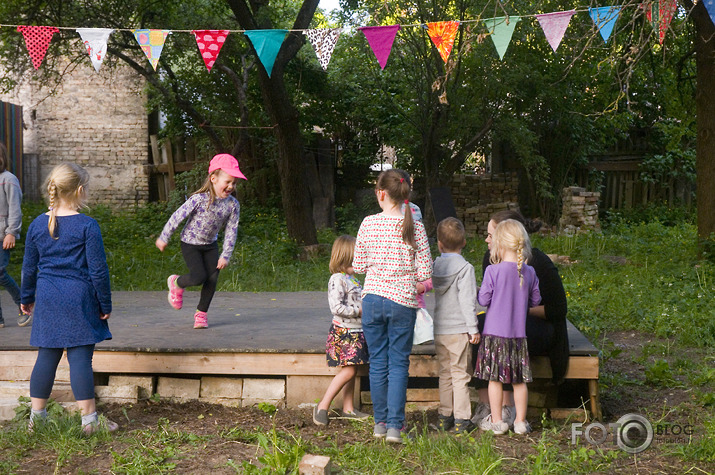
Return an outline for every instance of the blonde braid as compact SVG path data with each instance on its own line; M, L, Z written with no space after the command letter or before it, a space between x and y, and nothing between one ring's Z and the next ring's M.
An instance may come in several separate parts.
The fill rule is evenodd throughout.
M519 275L520 287L524 286L523 285L524 277L523 279L522 268L524 263L523 252L523 240L519 239L517 242L517 267Z
M54 181L50 181L48 185L49 205L49 211L48 228L50 235L53 239L59 239L55 235L55 231L57 222L56 217L56 198L57 190L56 185Z

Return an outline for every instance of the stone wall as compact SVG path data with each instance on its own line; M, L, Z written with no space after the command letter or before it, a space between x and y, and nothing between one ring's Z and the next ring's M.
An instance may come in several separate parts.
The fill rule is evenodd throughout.
M145 107L144 81L130 69L121 65L114 69L105 67L97 74L87 58L86 62L69 69L61 84L54 90L43 89L29 79L9 94L0 95L0 100L23 106L24 138L24 153L36 156L41 183L58 162L72 161L86 168L90 175L90 203L102 203L115 208L128 207L148 202L149 181L145 168L149 158L147 113ZM37 190L25 190L26 196L34 198L41 196Z
M450 187L453 201L456 209L458 218L463 222L468 237L486 236L488 220L495 212L507 209L518 209L518 179L515 173L509 174L473 175L458 174L454 176Z
M598 203L600 199L600 192L587 192L585 188L573 186L572 187L564 188L562 198L563 203L562 214L559 223L560 232L566 234L573 234L595 230L600 230L600 225L598 221Z

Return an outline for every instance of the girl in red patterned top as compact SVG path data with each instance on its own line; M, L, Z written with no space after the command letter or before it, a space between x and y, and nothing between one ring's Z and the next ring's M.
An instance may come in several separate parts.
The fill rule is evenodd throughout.
M406 432L405 419L405 406L409 364L416 313L418 305L416 283L431 278L432 262L428 240L422 223L414 220L410 208L406 207L404 217L401 211L402 204L409 202L410 186L399 170L394 169L381 172L377 180L376 194L382 213L366 217L361 224L357 237L353 267L356 273L366 274L363 290L363 330L368 348L370 363L369 375L375 422L374 437L385 437L388 442L402 442L402 434Z

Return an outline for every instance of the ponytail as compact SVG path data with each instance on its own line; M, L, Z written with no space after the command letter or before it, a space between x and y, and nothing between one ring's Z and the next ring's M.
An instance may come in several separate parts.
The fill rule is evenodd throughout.
M409 203L409 199L411 191L411 181L407 172L397 169L385 170L378 176L377 183L377 189L385 191L393 203L399 206L405 205L403 222L402 227L402 238L405 243L416 250L417 245L414 233L415 231L414 218Z
M76 210L84 206L86 195L86 190L89 180L89 174L81 167L73 163L61 163L54 168L46 180L46 188L48 196L49 208L48 230L52 239L59 239L56 235L57 227L57 210L61 205Z
M59 239L55 236L55 232L57 221L56 217L57 197L57 188L54 180L48 180L48 184L47 188L49 201L49 211L48 228L50 236L54 239Z

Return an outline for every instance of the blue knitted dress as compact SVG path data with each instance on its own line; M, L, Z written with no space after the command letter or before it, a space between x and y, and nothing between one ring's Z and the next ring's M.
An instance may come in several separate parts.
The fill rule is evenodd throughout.
M27 232L22 270L21 299L23 304L35 303L34 316L30 341L31 346L51 348L65 348L93 344L112 338L107 321L100 319L100 315L112 312L109 272L99 225L94 219L82 214L57 217L56 240L51 237L48 230L48 215L42 214L31 223Z

